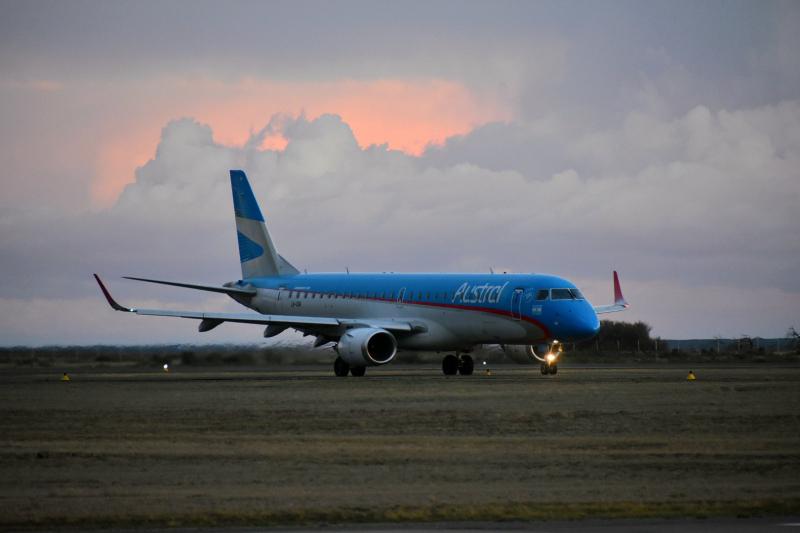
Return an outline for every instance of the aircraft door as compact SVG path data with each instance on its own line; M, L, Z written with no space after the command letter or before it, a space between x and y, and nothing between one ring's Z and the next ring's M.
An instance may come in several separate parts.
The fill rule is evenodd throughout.
M523 296L523 288L516 288L512 294L511 303L511 307L512 317L516 320L521 320L521 312Z
M281 287L277 289L276 302L276 310L279 312L283 312L287 306L288 296L288 292L285 287Z
M400 307L404 304L406 288L404 287L399 290L397 300L396 302L398 307Z

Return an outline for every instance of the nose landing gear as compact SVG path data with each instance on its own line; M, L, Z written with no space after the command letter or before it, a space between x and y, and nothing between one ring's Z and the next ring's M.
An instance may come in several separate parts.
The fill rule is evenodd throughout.
M553 375L557 374L558 366L555 364L541 363L540 368L541 374L544 375L552 374Z
M558 362L563 351L563 345L557 341L554 341L544 358L538 358L541 362L540 369L542 375L553 375L557 374L558 368Z

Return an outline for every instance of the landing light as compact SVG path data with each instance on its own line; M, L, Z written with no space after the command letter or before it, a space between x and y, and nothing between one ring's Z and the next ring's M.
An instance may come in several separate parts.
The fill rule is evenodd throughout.
M546 355L546 359L549 364L551 364L556 360L556 356L554 354L550 353Z

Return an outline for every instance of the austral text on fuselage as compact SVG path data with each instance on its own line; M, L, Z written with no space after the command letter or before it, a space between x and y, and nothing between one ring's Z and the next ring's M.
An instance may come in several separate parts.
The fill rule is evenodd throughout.
M501 285L494 285L486 284L474 286L470 286L466 281L457 289L452 299L452 303L498 303L502 296L504 290L508 284L508 282Z

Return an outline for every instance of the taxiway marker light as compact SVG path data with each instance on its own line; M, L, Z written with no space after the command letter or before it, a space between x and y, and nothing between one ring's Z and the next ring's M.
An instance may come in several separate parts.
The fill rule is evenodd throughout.
M169 372L169 366L166 362L163 366L164 373L165 372Z

